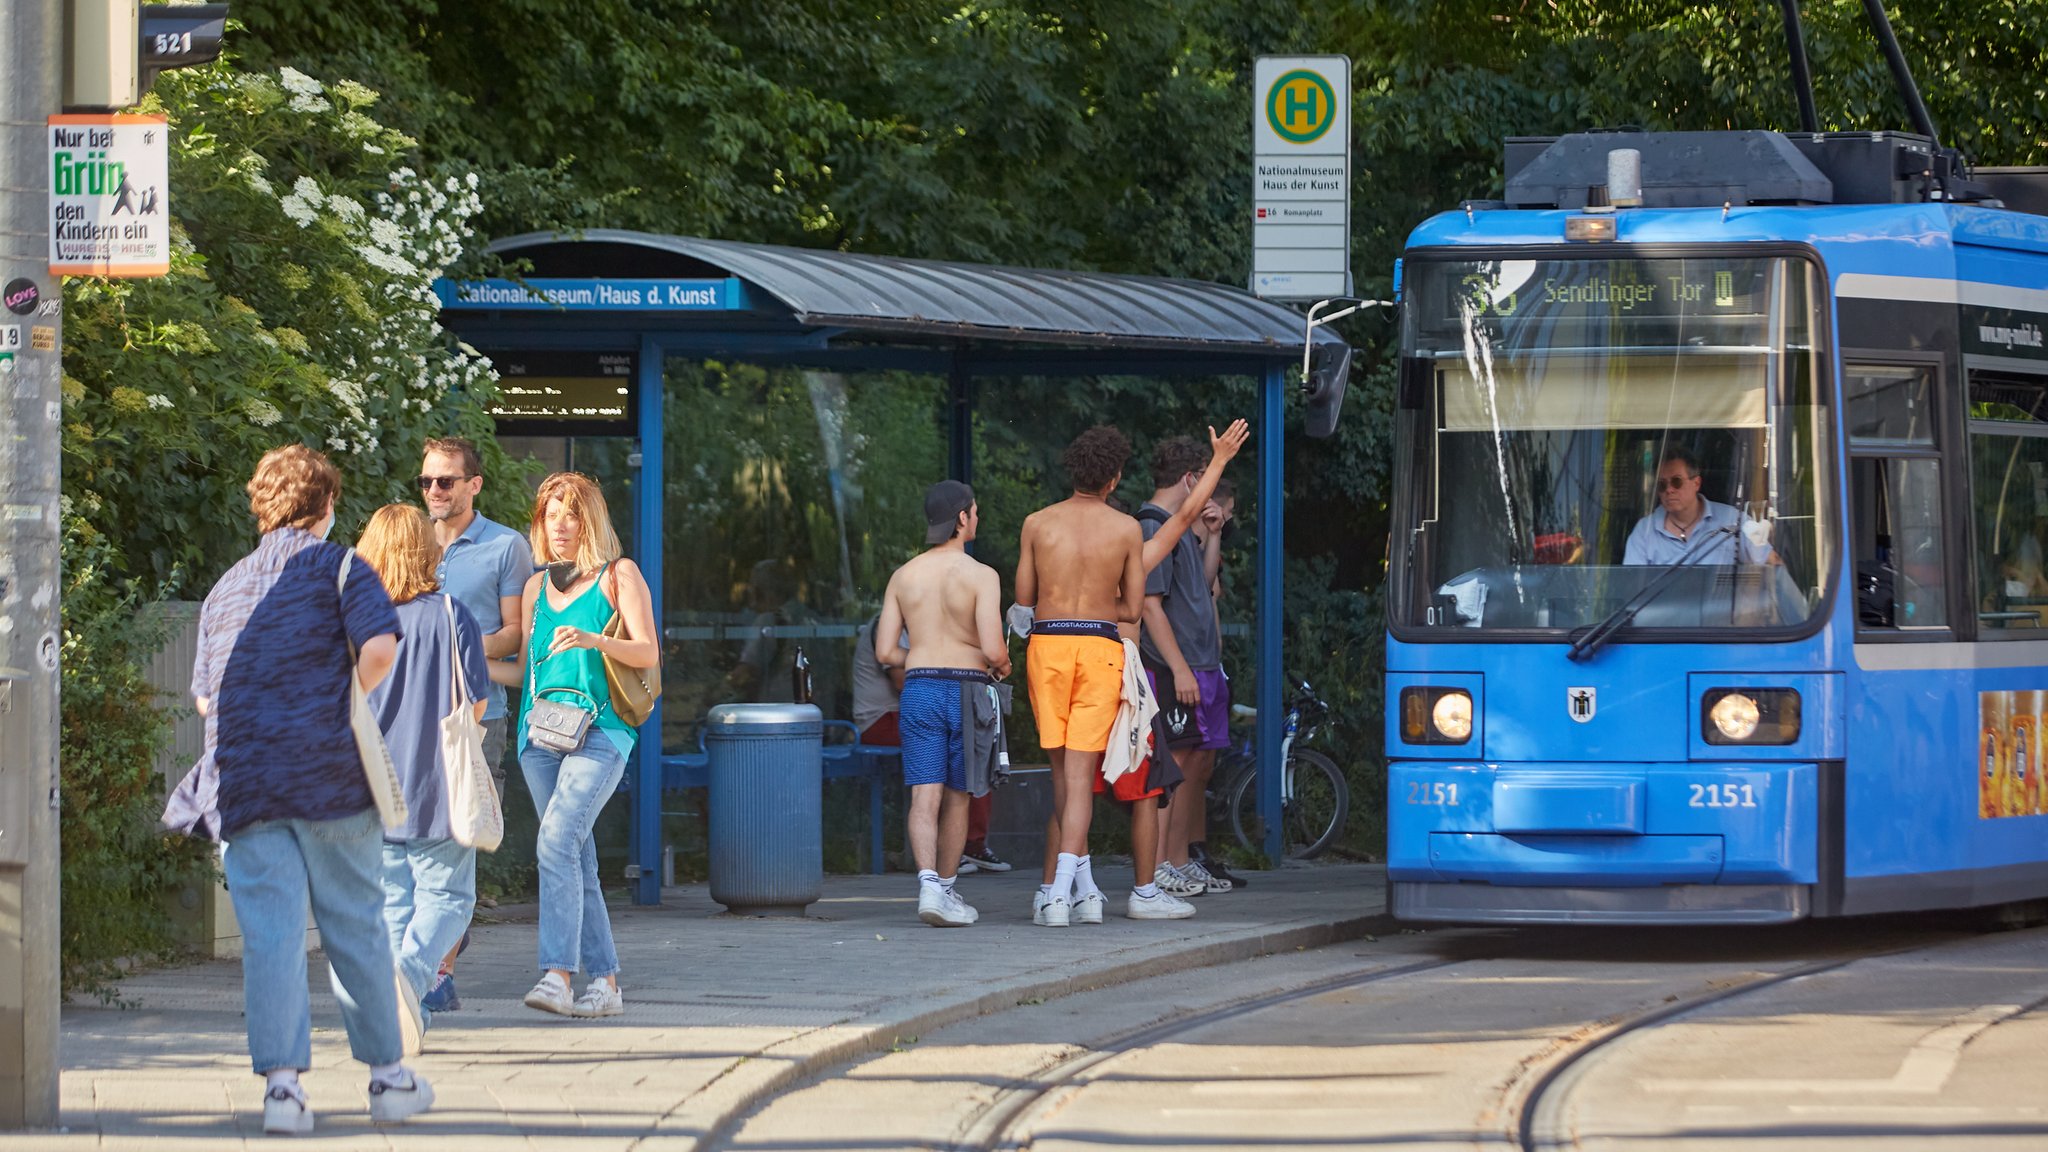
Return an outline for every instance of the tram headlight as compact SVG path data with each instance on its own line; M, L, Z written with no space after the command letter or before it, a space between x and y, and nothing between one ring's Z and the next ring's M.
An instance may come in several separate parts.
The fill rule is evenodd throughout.
M1708 744L1788 745L1797 741L1801 727L1800 694L1790 688L1718 688L1707 691L1702 698L1702 734Z
M1439 696L1431 710L1432 724L1438 734L1451 742L1462 743L1470 738L1472 726L1472 702L1470 696L1461 691L1452 691Z
M1709 710L1709 717L1722 736L1732 742L1743 742L1751 738L1757 730L1761 716L1755 700L1740 692L1731 692L1721 697Z
M1464 744L1471 739L1474 721L1474 711L1471 693L1463 689L1426 687L1407 687L1400 692L1401 739L1411 745L1435 745Z

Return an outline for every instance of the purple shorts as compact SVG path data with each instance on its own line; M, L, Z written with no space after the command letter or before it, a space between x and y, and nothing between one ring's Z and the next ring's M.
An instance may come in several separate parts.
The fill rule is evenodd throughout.
M1200 692L1200 702L1191 708L1183 707L1175 697L1172 673L1149 668L1147 672L1169 736L1169 744L1178 748L1192 744L1198 750L1221 750L1230 746L1228 726L1230 699L1229 681L1221 669L1196 669L1194 673Z

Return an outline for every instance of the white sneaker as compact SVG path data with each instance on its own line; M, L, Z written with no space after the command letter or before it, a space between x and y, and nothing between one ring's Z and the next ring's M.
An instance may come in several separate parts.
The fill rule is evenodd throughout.
M268 1134L299 1135L311 1132L314 1127L314 1118L302 1088L277 1085L267 1088L264 1104L263 1131Z
M1191 860L1186 867L1177 869L1184 877L1193 882L1202 885L1207 893L1222 893L1231 891L1233 887L1231 882L1214 876L1198 861Z
M919 917L922 922L933 927L954 927L970 925L978 919L978 913L955 893L941 885L925 884L920 886Z
M528 1007L562 1016L575 1016L574 1003L568 982L551 970L525 995L523 1003Z
M1134 889L1128 898L1126 916L1135 919L1174 920L1192 917L1196 911L1193 905L1162 889L1156 895L1149 897L1141 896Z
M1068 900L1054 895L1048 899L1042 910L1042 919L1035 919L1035 923L1050 926L1066 927L1070 925L1071 906Z
M576 1000L571 1009L572 1014L579 1018L593 1018L619 1016L623 1014L623 993L607 979L594 979L588 985L584 994Z
M963 855L960 860L956 869L956 876L972 874L980 870L980 866L972 859Z
M1042 889L1034 891L1032 901L1033 923L1038 926L1045 926L1044 911L1051 898L1049 894Z
M371 1122L379 1124L396 1123L428 1110L434 1102L434 1092L424 1077L408 1068L401 1071L405 1079L396 1083L372 1078L369 1088Z
M1075 923L1087 925L1098 925L1103 923L1106 898L1099 890L1076 899L1073 904L1073 919Z
M421 1005L401 971L394 971L398 1016L402 1041L402 1052L405 1057L417 1056L421 1051L425 1026Z

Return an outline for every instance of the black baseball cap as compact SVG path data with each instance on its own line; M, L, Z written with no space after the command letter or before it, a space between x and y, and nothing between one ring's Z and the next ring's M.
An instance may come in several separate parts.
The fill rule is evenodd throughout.
M928 526L926 541L928 546L944 543L955 535L959 514L968 511L975 503L973 491L966 483L949 479L937 482L927 489L924 506Z

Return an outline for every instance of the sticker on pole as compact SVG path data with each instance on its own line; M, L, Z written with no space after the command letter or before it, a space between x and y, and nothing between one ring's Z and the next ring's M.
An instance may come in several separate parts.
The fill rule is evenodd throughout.
M1349 237L1350 141L1350 64L1343 56L1258 57L1254 70L1253 292L1277 300L1310 301L1347 296L1351 290Z
M122 277L158 277L168 271L170 244L168 201L168 130L164 117L128 114L51 116L48 121L50 149L50 232L49 269L53 274Z

